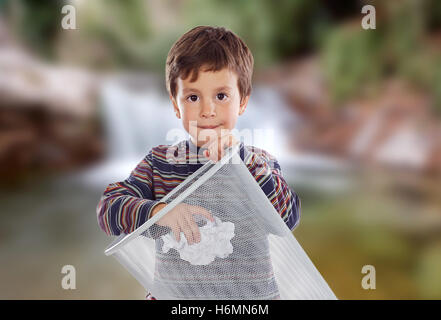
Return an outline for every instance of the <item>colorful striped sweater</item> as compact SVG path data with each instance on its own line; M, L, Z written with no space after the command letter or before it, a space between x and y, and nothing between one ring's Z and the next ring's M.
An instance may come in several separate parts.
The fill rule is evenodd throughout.
M131 173L129 177L123 181L112 183L105 190L97 206L97 215L99 226L109 235L119 235L123 233L131 233L149 219L151 211L160 200L204 164L201 160L201 152L200 147L195 146L189 138L174 145L160 145L152 149ZM282 176L280 165L274 157L265 150L250 146L245 146L241 141L239 150L241 158L266 195L289 228L292 230L299 224L301 205L300 199L297 195L288 185ZM168 161L172 158L179 161Z

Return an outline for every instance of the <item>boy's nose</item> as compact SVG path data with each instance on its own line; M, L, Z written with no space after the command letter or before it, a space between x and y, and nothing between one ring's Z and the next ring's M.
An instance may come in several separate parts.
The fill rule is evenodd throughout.
M206 118L211 118L216 116L215 110L215 106L209 103L205 104L204 104L201 110L201 117Z

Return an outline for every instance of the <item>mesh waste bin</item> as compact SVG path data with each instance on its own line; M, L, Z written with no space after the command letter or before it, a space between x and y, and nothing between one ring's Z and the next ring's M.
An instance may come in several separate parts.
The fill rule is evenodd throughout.
M105 250L105 254L114 256L156 299L337 299L334 294L306 254L243 162L238 153L238 145L227 150L226 155L216 164L210 160L162 199L167 205L141 226L131 233L121 235ZM172 214L178 217L181 212L186 212L194 220L187 223L188 229L176 236L177 232L169 227L159 224L162 218Z

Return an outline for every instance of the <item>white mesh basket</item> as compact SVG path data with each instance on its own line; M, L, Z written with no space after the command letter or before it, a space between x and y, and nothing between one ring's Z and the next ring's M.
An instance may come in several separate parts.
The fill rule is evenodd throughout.
M229 149L224 157L218 163L208 162L162 199L168 205L132 233L120 235L105 251L105 255L113 255L156 299L337 299L333 293L266 196L239 156L237 146ZM184 211L195 221L180 220L180 224L184 230L178 242L170 228L161 224L163 217L180 219ZM203 211L211 213L212 221L199 214ZM198 232L200 236L197 240L192 240ZM187 242L188 237L193 243Z

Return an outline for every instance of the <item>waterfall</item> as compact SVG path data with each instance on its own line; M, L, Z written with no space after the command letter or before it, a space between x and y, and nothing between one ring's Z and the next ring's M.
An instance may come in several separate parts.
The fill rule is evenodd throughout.
M110 80L103 85L101 99L102 103L103 117L106 129L107 141L109 151L108 156L109 160L113 161L130 160L142 158L154 146L161 144L167 144L165 137L170 130L177 128L180 124L174 113L171 102L162 93L155 79L147 78L147 81L137 80L144 84L142 90L135 90L122 81Z

